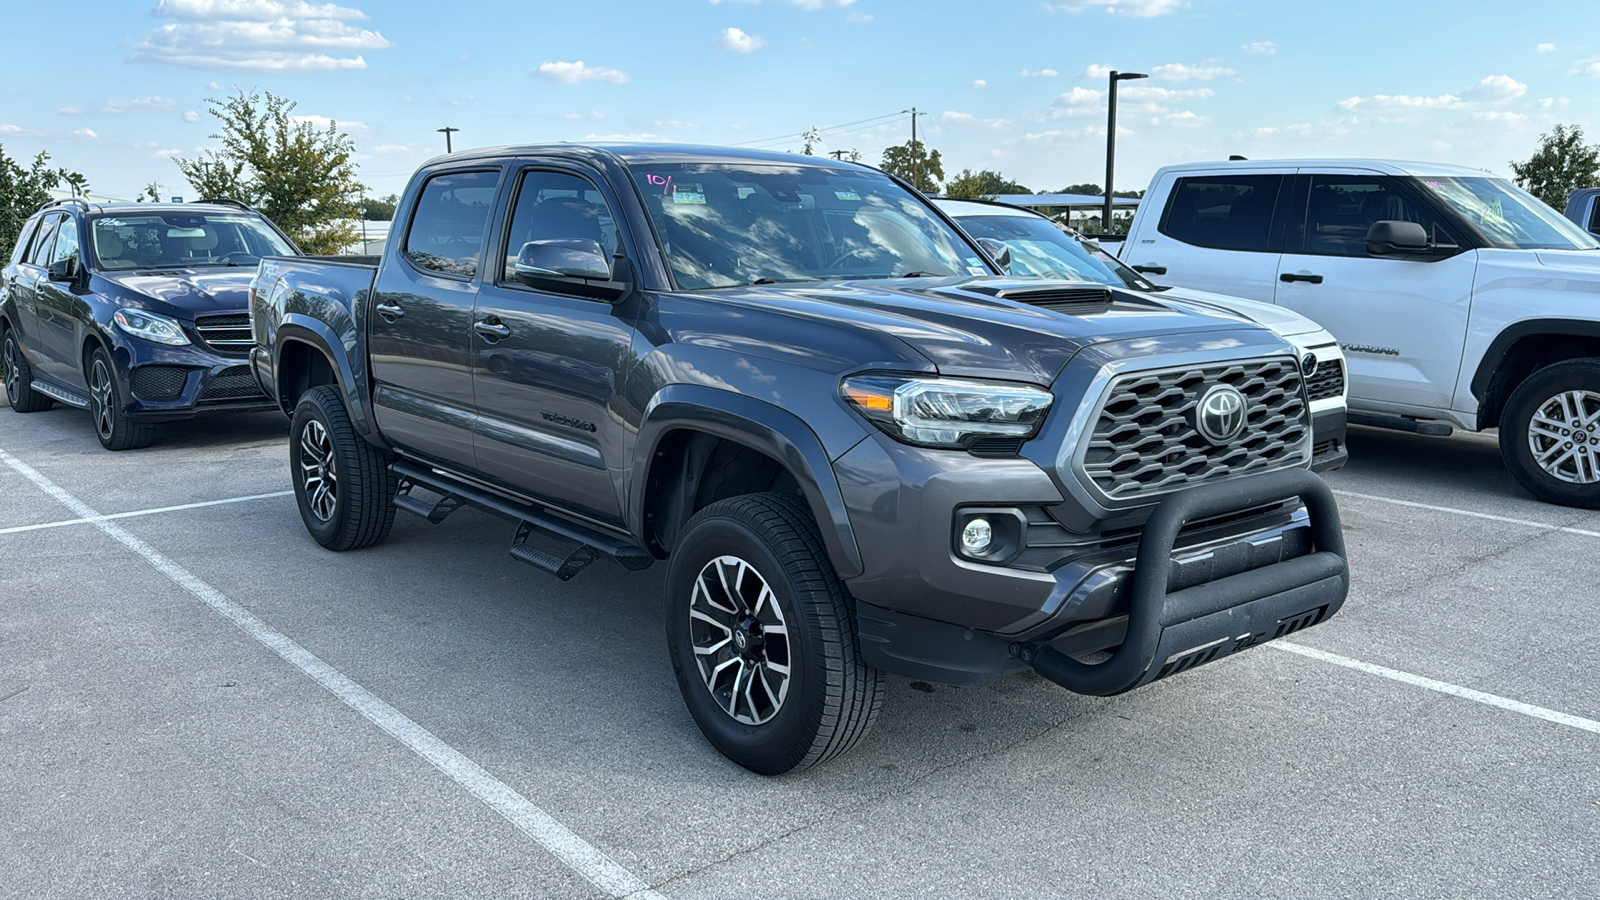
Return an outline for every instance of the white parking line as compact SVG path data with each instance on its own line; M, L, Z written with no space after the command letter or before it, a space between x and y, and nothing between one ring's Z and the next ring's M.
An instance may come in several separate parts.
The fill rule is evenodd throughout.
M126 512L101 516L97 518L80 518L33 525L0 528L0 535L4 535L113 520L237 503L288 496L292 495L293 491L281 491L201 502Z
M1473 701L1528 716L1594 733L1600 734L1600 721L1585 718L1525 703L1508 698L1369 663L1284 640L1267 642L1266 646L1411 685Z
M150 565L320 685L484 802L582 877L609 896L626 900L666 900L645 882L439 738L146 543L103 516L23 462L0 449L0 460L81 517L140 556Z
M1396 505L1470 517L1564 533L1600 538L1600 532L1572 527L1496 515L1450 507L1440 506L1344 490L1335 489L1331 491L1336 495L1376 501Z

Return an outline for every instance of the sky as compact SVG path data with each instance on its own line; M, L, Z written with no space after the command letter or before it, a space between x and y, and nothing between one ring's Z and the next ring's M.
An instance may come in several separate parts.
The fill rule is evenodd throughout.
M1558 123L1579 125L1600 141L1600 34L1593 0L1560 0L1524 7L1470 0L1447 4L1408 2L1285 3L1278 0L663 0L648 3L439 0L86 0L74 5L11 2L3 16L7 52L0 54L0 147L15 160L47 150L56 164L85 174L95 195L130 199L153 181L164 197L193 195L173 161L219 145L209 103L241 88L287 96L312 123L334 122L353 139L361 178L375 197L400 191L413 168L446 148L442 127L454 127L455 149L551 141L628 140L737 145L801 152L806 129L821 129L815 152L853 151L877 165L885 147L908 141L915 106L920 140L941 153L945 174L991 168L1037 192L1104 180L1107 71L1148 73L1119 87L1116 188L1142 189L1159 166L1238 154L1251 158L1376 157L1468 165L1505 175Z

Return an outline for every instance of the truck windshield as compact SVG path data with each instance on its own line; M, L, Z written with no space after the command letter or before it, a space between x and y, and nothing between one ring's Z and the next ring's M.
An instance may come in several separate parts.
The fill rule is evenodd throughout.
M1009 274L1088 281L1118 287L1152 290L1155 286L1121 263L1097 248L1072 236L1047 219L1032 215L972 215L955 217L959 225L974 238L990 238L1006 245L1011 255Z
M101 269L108 270L218 266L254 266L263 255L294 255L294 249L260 218L246 214L170 213L105 215L92 220L93 249Z
M679 289L687 290L789 281L993 274L979 254L923 202L886 177L871 172L780 165L668 164L636 166L634 176Z
M1600 248L1595 239L1527 192L1502 179L1493 178L1424 176L1417 179L1423 186L1455 211L1493 247L1509 249L1541 249L1586 250Z

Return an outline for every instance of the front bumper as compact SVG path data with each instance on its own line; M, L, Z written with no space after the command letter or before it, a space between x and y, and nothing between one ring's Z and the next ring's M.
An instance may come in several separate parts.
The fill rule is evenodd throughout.
M1313 446L1313 456L1310 467L1313 472L1320 473L1341 469L1348 461L1349 456L1346 445L1347 425L1347 408L1341 403L1337 407L1313 413L1312 418Z
M134 340L120 341L114 353L121 397L128 398L124 411L130 419L143 422L177 421L216 414L275 409L276 405L261 391L245 360L221 354L197 345L169 346Z
M1237 576L1295 580L1305 575L1303 558L1316 557L1323 568L1338 559L1337 578L1315 578L1319 586L1293 594L1305 584L1285 589L1282 602L1292 606L1309 593L1322 599L1290 613L1325 607L1318 621L1332 614L1344 598L1343 551L1337 530L1337 513L1320 479L1301 468L1256 475L1174 493L1159 505L1127 510L1088 533L1075 533L1055 520L1049 510L1071 508L1048 475L1026 459L984 460L961 454L921 451L874 436L834 462L866 569L847 583L855 600L862 660L886 671L948 684L977 684L1027 665L1018 652L1025 647L1071 656L1123 645L1141 580L1159 568L1164 592L1170 584L1175 598L1202 588L1226 602L1222 622L1251 604L1251 620L1278 608ZM1026 521L1019 551L999 565L961 559L951 541L957 517L974 506L1018 509ZM1167 541L1160 551L1143 549L1151 540ZM1298 503L1302 493L1324 499Z

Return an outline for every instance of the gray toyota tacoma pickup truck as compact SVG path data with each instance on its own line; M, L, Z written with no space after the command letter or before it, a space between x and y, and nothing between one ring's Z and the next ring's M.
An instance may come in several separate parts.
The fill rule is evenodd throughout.
M665 631L677 680L690 713L713 746L743 766L768 775L813 766L859 743L884 701L883 672L966 686L1027 667L1072 691L1111 696L1329 619L1343 603L1349 582L1337 511L1326 485L1307 469L1312 445L1304 378L1294 348L1250 321L1091 283L1008 279L991 257L907 185L865 166L789 155L680 145L557 145L486 149L434 159L411 179L381 258L263 259L253 286L254 373L291 418L290 475L306 528L333 551L373 546L388 534L398 508L436 522L468 505L512 521L511 555L565 580L601 557L635 570L666 559Z

